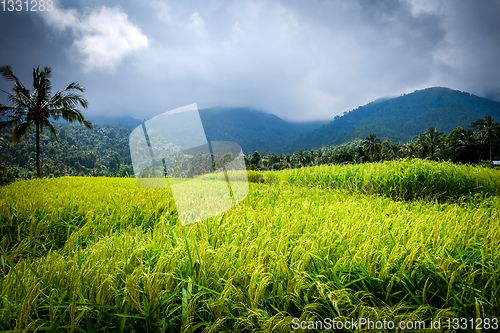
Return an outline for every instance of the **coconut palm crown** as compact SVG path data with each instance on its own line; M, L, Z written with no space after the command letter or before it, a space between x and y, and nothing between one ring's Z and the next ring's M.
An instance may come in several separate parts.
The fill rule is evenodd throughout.
M84 119L83 114L75 107L79 104L86 109L89 102L75 91L84 92L85 88L74 81L66 87L63 91L58 91L53 95L51 95L51 68L46 66L41 71L39 67L33 69L33 82L31 90L26 88L14 74L10 66L0 66L0 73L7 81L14 81L13 93L2 91L6 93L11 104L11 106L0 104L0 130L4 129L10 126L14 126L12 132L12 144L15 145L27 134L35 127L36 131L36 159L37 177L40 177L40 133L43 133L44 127L48 127L55 137L58 144L59 142L54 126L51 124L50 119L57 120L61 118L71 123L77 121L89 129L92 129L92 123Z
M494 122L491 115L487 115L484 119L480 119L476 121L471 124L473 128L475 128L478 132L479 138L481 138L484 143L488 146L489 150L489 159L491 163L492 159L492 148L494 144L499 138L498 134L496 133L500 131L500 125L498 122Z
M371 134L367 137L366 137L364 141L362 142L363 150L370 155L371 159L377 154L381 152L382 145L381 144L381 139L377 138L375 134Z

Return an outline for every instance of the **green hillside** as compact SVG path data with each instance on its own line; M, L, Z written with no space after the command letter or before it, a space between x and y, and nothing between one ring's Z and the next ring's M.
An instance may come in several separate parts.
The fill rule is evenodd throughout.
M426 131L432 126L442 132L449 133L458 126L468 129L470 123L478 119L482 119L489 114L496 120L500 119L500 103L495 101L447 88L436 87L417 91L395 98L375 101L351 111L341 117L337 117L330 123L305 135L292 145L294 151L301 149L315 149L322 146L346 142L358 138L362 139L373 133L383 140L390 139L395 142L400 141L404 142L414 138L418 134Z
M103 122L105 124L94 124L94 129L89 131L82 126L74 124L62 124L58 122L54 126L58 134L60 145L56 142L55 137L49 132L41 133L41 171L43 176L84 175L91 175L96 176L133 174L129 143L129 137L132 129L141 124L139 120L128 117L97 117L91 119ZM241 145L245 153L251 153L257 150L266 152L270 151L279 152L283 151L282 144L292 141L302 133L321 126L322 122L289 123L273 115L262 112L244 108L229 109L225 108L199 110L208 141L233 141ZM29 134L15 146L11 144L12 129L8 128L0 131L0 162L5 163L16 178L32 178L35 160L35 135L34 131ZM114 124L110 126L105 123Z
M250 157L254 151L259 151L267 163L287 165L291 163L306 164L342 163L348 161L368 160L359 146L364 138L373 133L383 141L390 138L393 142L415 140L418 134L427 132L431 126L442 132L449 133L457 127L469 128L470 123L491 114L496 122L500 119L500 103L468 94L444 88L430 88L393 99L373 102L350 112L326 125L319 122L289 123L274 115L246 108L216 108L199 110L208 141L233 141L241 145L245 154ZM54 124L59 136L59 146L51 132L41 134L41 176L85 175L100 176L133 174L128 144L131 130L139 121L132 118L123 117L110 120L113 124L117 121L124 126L95 125L94 130L89 131L78 125L68 125ZM16 146L11 144L12 129L0 130L0 167L6 166L11 172L10 181L14 178L32 178L35 166L35 133L31 132ZM481 159L489 159L488 147L475 138L465 150L456 151L463 129L459 129L455 134L445 140L437 157L465 163L479 163ZM397 157L428 157L424 147L398 145L397 151L405 150L405 154L396 152L390 159ZM343 148L354 148L347 156L332 159L332 154ZM493 144L492 157L498 158L498 145ZM249 157L247 163L257 165L261 158L255 155L254 164Z
M257 150L262 152L266 152L270 151L280 153L291 149L290 142L294 141L303 133L309 132L320 127L325 122L302 122L290 123L280 118L275 115L248 108L232 108L217 107L213 108L200 110L200 115L208 141L233 141L238 143L242 146L244 153L250 153Z

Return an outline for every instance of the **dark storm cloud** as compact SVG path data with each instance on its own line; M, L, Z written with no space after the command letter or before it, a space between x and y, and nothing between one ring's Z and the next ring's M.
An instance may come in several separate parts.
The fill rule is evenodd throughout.
M449 70L446 74L448 78L443 78L444 81L476 94L500 97L500 40L500 1L460 1L456 2L444 2L445 22L447 29L447 46L440 50L441 59L448 64Z
M444 86L490 97L500 97L500 68L498 61L500 50L500 1L437 1L433 0L341 1L187 1L181 2L154 0L142 1L78 1L58 3L52 13L0 13L0 28L7 32L1 36L0 63L13 65L15 72L29 78L31 67L48 64L53 67L55 82L67 83L77 80L86 86L91 113L127 114L143 119L174 108L193 103L203 108L218 105L255 107L292 120L328 119L382 96L392 96L431 86ZM10 88L8 84L1 82L0 89Z
M17 76L28 86L31 82L31 71L33 67L42 66L52 66L54 75L54 84L66 73L66 68L70 63L64 51L67 44L64 39L59 36L55 36L53 30L45 24L41 18L37 14L22 12L0 12L0 28L3 33L0 36L0 65L11 65L14 69ZM4 90L10 90L13 85L2 78L0 80L0 88ZM0 98L4 98L5 94L1 94Z

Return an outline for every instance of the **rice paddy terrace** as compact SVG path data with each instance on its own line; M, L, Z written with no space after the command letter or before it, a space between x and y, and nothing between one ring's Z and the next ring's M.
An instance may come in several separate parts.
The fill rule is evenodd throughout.
M249 172L250 194L240 204L220 215L186 226L178 223L174 201L167 189L142 188L131 178L66 177L16 182L0 189L0 230L2 238L0 260L0 330L16 332L38 331L111 332L290 332L297 321L315 321L327 318L343 321L366 319L399 321L441 319L442 326L449 318L499 318L500 312L500 170L417 160L400 160L386 163L306 168L276 172ZM305 331L315 331L310 327L301 327Z

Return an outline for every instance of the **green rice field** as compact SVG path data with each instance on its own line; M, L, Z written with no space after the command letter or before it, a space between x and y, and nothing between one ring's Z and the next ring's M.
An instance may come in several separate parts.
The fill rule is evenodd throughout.
M398 322L440 320L442 328L428 331L475 331L445 326L456 318L500 318L500 170L421 160L400 160L383 163L306 168L271 172L249 171L250 193L241 203L220 215L183 227L178 221L174 201L168 189L141 188L134 178L65 177L15 182L0 189L0 224L1 242L0 265L0 332L260 332L321 331L318 327L300 326L297 322L313 323L329 318L345 322L365 318ZM370 329L365 327L343 330L347 332L404 331L396 329Z

